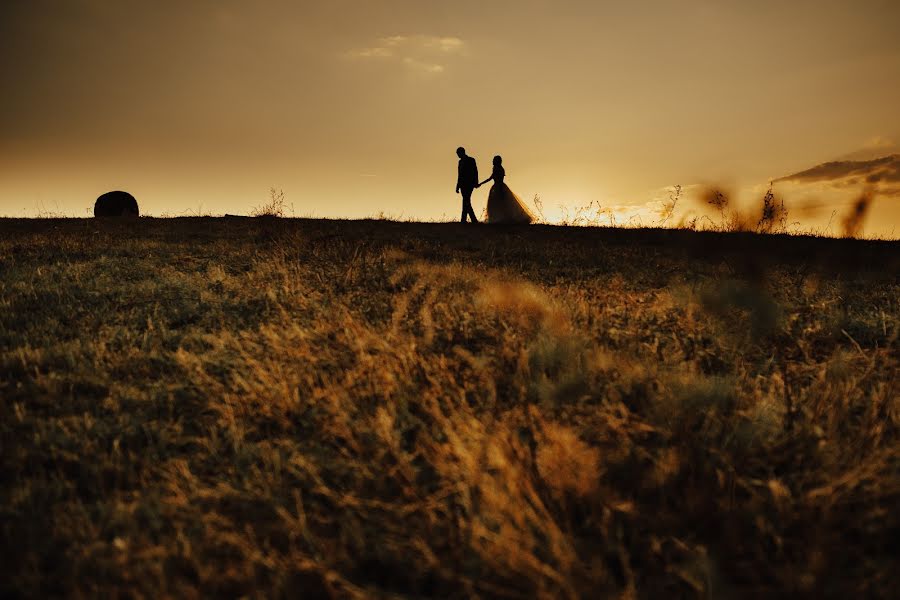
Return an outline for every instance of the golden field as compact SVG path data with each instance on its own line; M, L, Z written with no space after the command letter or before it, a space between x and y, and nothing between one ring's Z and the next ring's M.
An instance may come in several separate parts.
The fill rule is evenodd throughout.
M263 218L133 219L129 220L0 220L0 597L384 597L621 598L892 597L900 583L900 378L900 243L744 233L537 226L513 227Z

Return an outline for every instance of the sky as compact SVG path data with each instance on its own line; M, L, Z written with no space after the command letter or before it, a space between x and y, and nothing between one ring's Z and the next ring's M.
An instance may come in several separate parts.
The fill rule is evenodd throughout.
M675 184L684 190L673 222L704 213L701 191L711 186L728 191L733 206L753 210L770 184L803 228L825 228L865 193L874 197L864 230L867 235L900 236L900 4L894 0L644 0L637 2L586 0L192 0L4 0L0 5L0 216L89 215L98 194L119 188L133 193L147 215L246 214L268 201L270 187L283 190L290 215L327 217L387 216L421 220L457 219L461 202L455 193L456 146L465 146L487 176L493 155L502 154L510 187L529 204L537 194L547 220L559 220L587 205L620 222L651 224ZM484 206L488 190L481 188L472 199L478 213Z

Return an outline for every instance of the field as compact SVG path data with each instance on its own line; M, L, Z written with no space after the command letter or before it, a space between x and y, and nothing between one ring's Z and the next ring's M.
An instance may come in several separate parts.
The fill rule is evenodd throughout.
M133 219L129 220L0 220L0 597L409 597L598 598L893 597L900 582L900 378L900 243L732 233L535 226L512 227L263 218Z

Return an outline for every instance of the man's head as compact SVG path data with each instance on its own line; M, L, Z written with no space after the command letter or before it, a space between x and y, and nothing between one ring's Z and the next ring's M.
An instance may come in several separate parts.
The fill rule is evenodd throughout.
M456 151L457 156L461 159L462 158L466 156L466 152L464 148L463 147L459 147Z

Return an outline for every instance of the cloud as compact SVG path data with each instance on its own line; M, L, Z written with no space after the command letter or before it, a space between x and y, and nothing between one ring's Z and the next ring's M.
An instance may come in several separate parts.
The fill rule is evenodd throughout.
M900 154L893 154L869 160L843 160L823 163L806 170L776 179L775 182L816 183L821 182L828 183L836 187L844 187L853 185L882 183L890 185L895 184L900 184Z
M446 68L444 61L452 55L458 55L464 51L466 44L461 38L450 36L436 36L420 34L414 35L399 35L380 38L371 46L352 50L347 54L351 58L361 60L373 60L395 62L415 71L430 74L437 74L443 72Z
M883 136L879 135L871 138L864 142L862 146L857 150L842 156L836 157L836 160L845 161L859 161L870 160L895 154L900 153L900 147L895 141L898 137L897 135L891 136Z
M444 72L445 68L442 64L424 62L409 57L405 57L402 63L411 68L428 73L439 73Z
M813 218L827 213L833 207L832 216L839 211L844 216L840 219L844 235L854 237L862 232L863 222L875 199L900 199L900 154L895 153L867 159L845 159L827 162L799 172L779 178L774 182L782 182L791 187L784 192L802 217ZM892 141L877 138L869 145L871 150L892 147ZM850 155L861 156L864 149ZM851 192L855 198L849 203Z

